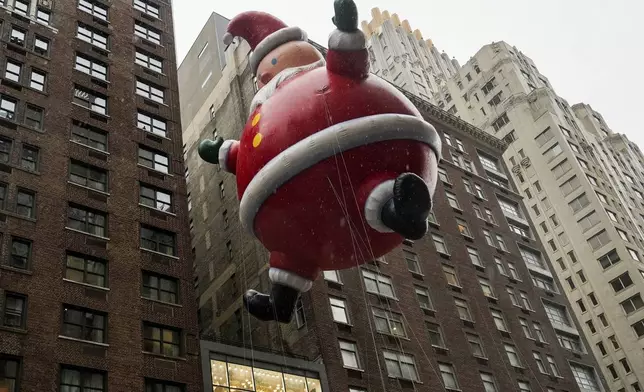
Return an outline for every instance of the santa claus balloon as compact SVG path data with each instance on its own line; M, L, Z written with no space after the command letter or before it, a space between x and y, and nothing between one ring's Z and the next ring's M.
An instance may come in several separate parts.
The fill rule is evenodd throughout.
M329 35L326 61L318 50L308 42L306 34L299 27L289 27L273 16L262 12L244 12L231 20L224 41L229 44L235 36L246 40L252 49L249 63L260 88L251 105L250 114L239 141L216 139L202 141L199 147L200 158L236 175L241 222L270 252L269 277L273 285L269 295L250 290L244 294L244 302L249 312L258 319L290 322L300 293L309 290L321 271L351 268L383 255L400 245L404 238L419 239L426 234L441 145L437 133L406 97L384 80L369 74L369 62L365 36L357 27L357 10L352 0L336 0L333 22L337 28Z

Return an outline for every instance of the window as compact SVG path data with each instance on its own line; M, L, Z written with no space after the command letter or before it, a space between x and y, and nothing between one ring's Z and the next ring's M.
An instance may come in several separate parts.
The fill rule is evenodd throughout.
M44 110L41 108L30 104L26 104L25 108L24 123L27 126L38 130L42 130L43 126L44 114Z
M137 114L137 127L143 130L163 137L167 137L167 122L164 120L144 113L139 111Z
M490 246L495 247L495 244L492 238L490 231L486 229L482 229L483 233L486 243Z
M106 338L107 316L103 313L87 309L68 306L64 304L63 311L63 318L62 335L72 338L100 343L106 343Z
M106 192L108 188L108 174L106 170L78 161L72 160L70 163L70 181L77 184L97 190L102 192Z
M464 178L462 179L464 186L465 189L468 193L473 194L474 194L474 190L473 189L470 181L469 180L469 179Z
M472 204L472 207L476 216L480 219L485 220L485 219L482 214L481 210L479 206L475 204Z
M145 185L141 184L140 187L140 203L149 207L159 210L163 211L168 212L172 211L172 196L170 192L165 191L158 188Z
M461 320L469 321L473 321L470 309L466 301L456 298L454 300L457 311Z
M603 269L606 269L611 266L618 263L621 260L615 248L606 254L599 258L598 260Z
M143 328L143 351L173 357L179 357L181 354L180 335L181 335L180 331L170 327L155 325L145 322Z
M146 40L158 45L162 44L161 43L161 35L160 31L159 31L139 22L135 22L135 35Z
M616 339L615 335L613 335L608 338L608 339L611 343L612 344L614 349L616 350L620 349L620 346Z
M567 312L566 308L563 306L548 302L544 302L544 309L551 323L557 325L562 325L570 327L573 327Z
M503 331L508 331L507 325L502 313L502 312L497 310L491 309L491 314L493 318L495 324L498 330Z
M496 224L496 221L492 212L489 208L485 208L485 214L488 222L494 224Z
M505 351L511 365L515 367L522 367L520 359L515 346L508 344L504 344Z
M597 197L598 197L603 204L608 205L609 203L606 197L602 194L598 192L596 192Z
M472 353L475 357L486 358L486 357L480 337L474 334L466 333L466 336L470 346Z
M0 162L4 163L8 163L10 160L11 151L12 147L12 141L9 139L2 137L0 137Z
M459 231L463 236L472 238L472 236L471 232L467 224L468 223L463 220L458 218L456 220Z
M515 265L511 262L507 262L507 264L509 272L510 277L514 279L519 281L521 280Z
M559 178L572 169L572 165L571 165L569 160L565 159L554 167L551 170L557 179Z
M403 250L403 254L407 264L409 270L413 273L420 274L422 273L419 262L418 255L415 253L407 250Z
M48 56L49 54L49 40L45 38L36 35L34 41L34 45L33 50L37 53L43 56ZM24 38L24 33L23 36Z
M620 358L620 363L622 366L626 374L628 374L632 371L628 362L626 358L622 358L621 360Z
M626 272L614 279L609 282L613 289L616 293L626 288L632 286L633 282L628 272Z
M66 257L66 264L65 279L101 287L107 287L107 265L104 261L84 255L72 253L68 253Z
M143 271L143 279L142 296L146 298L163 302L178 304L178 279L162 275L152 273Z
M414 358L412 356L387 350L384 350L383 353L388 375L390 377L399 378L416 381L420 381L418 375Z
M406 337L406 334L402 315L388 311L378 308L372 308L373 315L375 323L376 329L378 332L383 333L390 335L402 337Z
M439 363L439 368L443 382L444 388L452 390L458 390L459 388L454 369L452 365L443 363Z
M442 268L447 281L449 285L460 287L458 278L456 272L456 271L453 267L446 265L442 265Z
M465 152L464 144L463 144L462 140L461 140L457 138L456 141L457 149L462 152Z
M103 131L82 123L78 121L74 120L72 125L71 140L78 143L103 151L107 151L107 133Z
M563 151L561 147L558 143L556 143L542 154L547 161L548 162L552 161L555 158L560 155Z
M539 209L537 205L536 204L532 206L532 210L533 210L536 216L540 216L540 214L541 214Z
M334 282L338 283L342 283L341 277L338 271L334 270L330 270L332 271L325 271L323 272L324 278L325 280Z
M597 342L597 346L599 350L603 357L607 355L607 352L603 344L603 342L599 342L598 344Z
M620 223L619 222L617 215L613 212L609 210L606 210L606 212L611 220L612 221L616 223Z
M609 324L604 314L605 313L602 313L598 315L598 317L603 327L608 327L609 325Z
M544 145L554 137L554 135L549 126L548 128L535 137L535 141L537 142L538 147L542 147Z
M496 119L491 124L495 131L496 132L497 132L507 124L510 122L508 117L506 113L504 113Z
M616 230L621 239L627 242L629 242L629 240L626 232L620 229L616 228Z
M181 384L177 384L169 382L146 379L145 382L145 392L183 392L184 388ZM218 390L221 388L214 388Z
M416 297L418 301L421 308L430 310L434 308L433 307L430 295L428 290L425 288L420 287L416 286L415 289Z
M450 182L448 175L445 169L441 168L438 168L438 175L441 181L442 181L445 183L449 184Z
M76 104L103 115L107 115L108 110L107 103L107 97L93 91L77 86L75 86L73 101Z
M490 374L481 372L480 375L482 382L484 386L484 392L498 392L498 390L495 383L494 377Z
M584 271L578 271L577 274L581 282L584 283L587 281L585 276L583 272Z
M134 0L134 8L140 11L152 16L156 18L159 18L159 11L160 13L159 7L155 4L148 1L142 0Z
M596 187L599 186L597 180L592 176L587 174L588 181L592 184L590 185L592 185Z
M476 192L476 196L481 199L485 199L485 193L484 193L481 185L479 184L474 184L474 185Z
M587 240L593 250L597 250L610 242L610 238L608 234L604 229L597 234Z
M165 91L161 88L140 80L136 80L136 93L139 95L158 103L164 103L165 97Z
M506 291L511 301L511 303L515 306L520 306L518 299L514 290L512 287L506 287Z
M518 218L522 217L518 204L504 199L498 198L499 204L503 213L507 216Z
M436 249L437 251L438 252L442 254L449 255L449 252L446 246L444 239L440 236L436 234L432 234L432 238Z
M22 46L24 46L25 43L26 33L24 30L14 27L12 27L11 31L10 42L17 45Z
M488 156L487 155L479 154L479 159L484 169L489 170L495 172L501 172L498 162L496 159Z
M135 56L135 63L154 71L159 73L163 73L163 59L159 57L155 56L151 54L145 53L137 49Z
M613 380L617 380L619 377L619 376L615 369L613 364L609 364L608 366L607 364L607 368L611 374Z
M642 320L641 320L632 325L632 327L637 337L641 337L644 336L644 319Z
M67 226L72 229L101 237L106 237L107 221L107 214L99 211L90 209L82 206L70 204L68 208L68 215Z
M470 259L473 264L479 266L483 267L484 266L479 255L478 250L475 249L470 247L467 247L467 251Z
M346 301L343 299L333 297L329 297L330 307L331 305L331 310L334 321L340 323L349 324L349 319Z
M358 355L357 346L355 343L343 340L339 340L339 345L342 357L343 365L346 367L357 369L360 369L360 363Z
M531 392L530 384L527 382L522 381L518 381L519 392Z
M426 322L426 325L430 340L431 345L437 347L444 348L446 347L444 342L442 330L439 325L428 322Z
M628 315L644 307L644 302L639 293L625 300L620 303L626 315Z
M97 47L101 49L108 50L108 42L109 36L106 34L87 25L79 23L78 25L76 37Z
M75 62L75 69L87 74L93 77L103 80L108 80L108 65L102 61L96 60L77 52Z
M587 310L584 303L582 299L580 299L576 301L576 302L579 308L582 313L587 311Z
M5 292L4 304L3 325L8 327L15 328L24 329L26 321L25 319L26 315L26 297L22 295L8 292ZM2 374L0 366L0 377Z
M395 298L393 286L391 279L389 277L366 270L362 270L365 285L367 292L376 294L391 298Z
M629 254L633 260L640 261L638 253L634 250L629 248L626 248L629 253Z
M523 318L519 318L519 320L524 336L529 339L534 339L534 338L528 324L527 320Z
M144 249L165 254L171 256L176 256L175 235L174 233L169 232L159 229L146 226L141 226L140 233L141 247Z
M32 242L29 240L13 237L11 245L11 257L9 263L10 266L15 268L22 269L27 269L29 264L31 253Z
M503 92L501 91L495 95L488 103L491 106L495 106L502 102L503 96Z
M81 10L99 19L107 21L108 17L108 8L99 2L94 0L79 0L78 7Z
M0 96L0 117L2 117L10 120L14 120L15 118L17 102L16 100L7 96Z
M573 277L568 277L567 279L566 277L566 282L567 282L571 290L575 290L576 288L576 287L572 278Z
M595 372L593 368L578 364L572 363L571 362L570 366L574 377L580 389L586 392L601 392L602 390L596 376Z
M484 94L485 95L486 95L494 89L494 87L496 87L495 79L493 76L481 89Z
M443 133L443 136L447 145L452 146L453 146L452 140L450 135L445 133Z
M557 332L557 338L561 346L566 349L575 352L580 353L584 352L582 344L579 336L575 335L571 335L561 332Z
M548 374L548 372L546 368L542 358L541 359L541 354L537 352L533 352L532 354L538 369L540 373L544 374Z
M30 87L41 92L45 90L45 88L46 74L41 71L36 70L32 69L31 71L29 88Z
M25 0L14 0L13 8L15 12L17 12L26 16L28 16L30 12L30 2L29 2Z
M541 255L539 252L531 250L520 245L519 248L522 258L527 265L536 267L540 269L547 269L544 263Z
M446 191L445 193L449 204L452 208L460 210L461 209L459 203L455 194Z
M11 80L15 82L20 83L20 79L22 68L22 64L19 63L12 60L7 60L5 74L5 78Z
M583 232L585 232L601 222L601 220L599 216L594 211L581 218L578 222L578 223L581 227Z
M138 162L143 166L159 171L163 173L169 173L169 160L168 156L162 153L149 149L139 146L139 155Z
M546 342L545 335L541 326L538 322L533 322L533 329L534 329L537 340L541 342Z
M96 370L76 368L66 367L61 368L60 381L60 392L103 392L107 390L106 385L105 373Z
M510 252L509 251L502 236L498 234L496 234L496 238L498 246L499 249L506 252Z
M520 291L519 296L520 296L523 308L529 310L533 310L533 309L529 300L529 298L526 292Z

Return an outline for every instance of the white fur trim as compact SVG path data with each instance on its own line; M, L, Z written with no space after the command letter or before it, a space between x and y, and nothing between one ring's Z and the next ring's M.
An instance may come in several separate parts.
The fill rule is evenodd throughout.
M307 35L303 30L295 26L290 27L285 27L270 34L261 41L255 48L249 59L251 69L254 75L256 75L259 64L263 58L276 48L290 41L307 41Z
M382 208L394 195L394 184L395 180L388 180L375 187L369 195L365 204L364 211L367 222L372 228L379 232L385 233L394 232L390 229L381 221L381 214Z
M225 140L219 150L218 158L220 167L226 172L230 172L230 171L227 165L227 161L228 155L233 144L233 140Z
M291 146L269 161L253 178L242 195L239 214L242 226L254 235L254 221L256 215L265 201L285 183L303 171L319 162L342 152L364 145L391 140L414 140L427 145L434 151L438 159L440 159L441 143L440 138L433 126L419 117L399 114L379 114L346 121L329 127L303 139Z
M319 61L306 65L298 67L288 68L283 70L257 92L251 104L249 114L250 115L254 112L256 108L270 98L277 89L280 84L288 80L302 72L308 71L316 68L325 66L325 59L320 59Z
M272 283L276 283L284 285L298 290L301 292L307 292L312 288L313 282L298 275L294 273L284 270L276 268L269 268L269 278Z
M358 30L354 32L344 32L337 29L329 34L328 44L329 50L344 51L357 51L366 48L366 40L364 35L362 31Z

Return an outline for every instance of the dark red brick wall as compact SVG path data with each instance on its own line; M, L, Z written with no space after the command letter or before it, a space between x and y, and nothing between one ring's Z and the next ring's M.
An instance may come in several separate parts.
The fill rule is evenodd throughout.
M194 297L182 149L171 5L161 1L161 21L149 20L133 9L131 2L103 2L110 7L109 26L99 25L89 15L77 9L76 0L53 1L52 24L57 31L32 23L23 23L5 10L0 10L2 21L2 55L25 63L24 74L30 65L48 72L47 88L44 94L22 86L20 90L1 84L0 91L19 100L19 113L15 123L22 122L21 111L27 101L45 109L44 129L41 133L17 124L0 123L0 135L13 139L11 168L0 172L0 180L12 189L4 209L12 210L16 186L36 191L36 220L24 220L4 210L5 220L0 219L0 231L3 235L0 274L0 297L4 298L4 291L21 293L28 296L26 330L16 331L0 327L0 354L17 355L22 361L21 391L57 390L60 364L86 367L107 371L107 388L111 391L141 391L146 377L183 383L190 392L200 390L198 354L196 305ZM108 348L60 338L63 304L71 304L106 312L108 316L107 338ZM109 260L109 290L97 290L64 280L66 250L75 251ZM162 358L142 353L142 321L149 321L182 329L183 354L181 359ZM84 234L66 230L66 212L69 201L108 213L108 241L96 241ZM68 183L69 157L109 170L109 195L101 201L89 196L92 192ZM141 269L169 275L180 279L180 306L165 305L141 298ZM168 258L140 250L139 227L142 222L177 234L177 258ZM109 154L101 158L90 156L88 148L70 142L70 130L72 118L108 131ZM23 55L8 49L8 35L12 22L28 28L27 48L31 46L35 33L51 40L50 57L42 57L28 50ZM139 205L139 180L172 191L174 215L154 213ZM88 110L72 104L74 83L108 95L109 118L91 116ZM171 174L163 176L150 176L148 170L137 166L137 147L139 143L164 152L171 157ZM88 76L74 70L74 55L77 50L109 64L109 82L105 87L91 81ZM14 235L33 240L33 249L29 271L24 273L6 268L10 246L9 238ZM136 107L168 120L168 138L159 142L149 139L136 126ZM77 20L110 34L110 51L106 56L92 50L91 45L75 38ZM136 75L166 89L166 105L152 106L134 94ZM133 63L136 46L164 58L164 75L154 77ZM24 142L40 148L39 173L29 173L18 169L19 147ZM163 47L151 47L133 36L135 19L163 31Z

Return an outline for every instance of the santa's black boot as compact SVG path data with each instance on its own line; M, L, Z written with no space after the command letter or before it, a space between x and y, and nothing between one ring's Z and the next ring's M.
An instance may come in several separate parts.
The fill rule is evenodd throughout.
M415 240L422 238L428 231L428 224L427 219L431 209L431 197L429 189L423 179L415 174L411 173L405 173L397 177L394 183L394 196L383 207L381 211L381 220L388 227L404 237L408 239Z
M244 304L250 314L262 321L270 321L275 320L284 323L289 323L294 313L295 306L300 294L299 290L283 285L274 283L270 295L260 293L254 290L249 290L245 293L243 298Z

